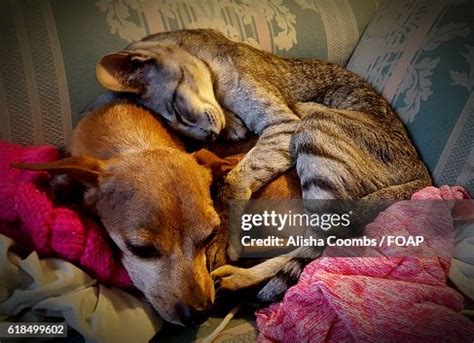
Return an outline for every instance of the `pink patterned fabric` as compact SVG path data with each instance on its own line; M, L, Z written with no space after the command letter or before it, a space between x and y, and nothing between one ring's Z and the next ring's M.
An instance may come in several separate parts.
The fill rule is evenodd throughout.
M257 323L260 333L259 342L342 342L354 341L373 342L436 342L440 341L469 342L474 341L474 324L460 313L464 303L463 296L445 285L450 263L449 253L452 249L452 237L438 239L437 235L452 229L451 208L443 201L431 206L416 206L417 203L400 202L393 205L378 216L374 222L367 226L366 236L379 238L385 234L415 235L423 233L424 226L418 224L431 220L428 225L433 225L436 239L430 240L420 257L386 257L390 252L389 247L371 248L370 257L327 257L337 255L332 247L327 248L323 257L306 266L297 285L291 288L281 302L257 312ZM414 194L412 198L420 200L441 199L468 199L468 193L460 187L428 187Z
M103 228L90 219L68 208L54 205L44 186L48 180L48 175L44 173L18 170L10 167L10 163L19 162L29 163L48 162L60 158L57 149L51 146L31 147L25 147L0 141L0 232L14 239L18 246L35 250L43 257L58 257L73 263L82 268L103 283L121 287L132 287L132 283L126 271L119 260L115 259Z

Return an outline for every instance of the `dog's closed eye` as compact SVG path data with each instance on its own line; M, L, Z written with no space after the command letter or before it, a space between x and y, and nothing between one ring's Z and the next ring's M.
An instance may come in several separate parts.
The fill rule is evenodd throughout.
M126 244L129 251L131 252L138 257L145 259L158 258L162 256L158 249L157 249L155 245L151 244L147 244L139 245L134 243L128 242Z

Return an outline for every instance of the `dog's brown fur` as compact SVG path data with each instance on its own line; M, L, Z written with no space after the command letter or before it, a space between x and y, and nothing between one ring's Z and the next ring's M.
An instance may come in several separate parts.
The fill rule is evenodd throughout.
M21 168L39 170L48 170L58 175L67 175L88 185L84 198L85 204L95 210L112 239L122 252L122 260L133 281L163 318L171 322L186 325L197 324L205 319L214 300L214 285L207 267L206 249L210 243L210 237L220 224L218 215L214 208L210 192L212 175L223 174L229 163L204 150L193 154L186 153L182 142L158 120L139 106L127 103L117 103L88 113L75 128L70 146L71 157L45 164L16 165Z

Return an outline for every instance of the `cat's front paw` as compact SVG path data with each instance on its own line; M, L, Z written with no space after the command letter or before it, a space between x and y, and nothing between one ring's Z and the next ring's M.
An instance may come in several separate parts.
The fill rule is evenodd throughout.
M241 119L233 113L229 111L226 111L226 125L221 134L226 139L235 141L239 141L243 140L248 137L249 133L250 133L248 129Z
M240 184L236 182L231 178L226 178L221 194L221 196L225 201L234 200L246 200L251 198L252 192L250 187Z
M233 291L232 292L251 287L257 284L260 280L258 276L254 274L252 269L242 268L230 265L225 265L218 268L211 273L211 275L215 280L217 290Z
M246 127L240 126L234 126L230 127L227 127L223 130L221 134L225 139L235 141L241 141L248 137L249 133L248 129Z

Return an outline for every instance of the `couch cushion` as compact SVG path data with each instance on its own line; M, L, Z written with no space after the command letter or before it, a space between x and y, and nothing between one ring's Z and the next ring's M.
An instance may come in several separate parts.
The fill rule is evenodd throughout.
M316 0L171 0L167 1L151 0L43 0L9 0L0 2L0 35L2 42L0 49L0 105L1 137L21 143L50 143L63 147L79 118L78 112L102 90L95 80L95 63L103 54L118 50L150 33L185 28L216 28L232 38L284 56L321 58L344 64L376 8L378 0L340 0L336 1Z
M422 0L418 1L404 0L388 0L383 3L365 31L348 64L348 68L363 76L377 88L392 104L407 127L418 150L432 173L434 179L437 184L458 184L466 186L474 194L474 2L469 0Z

